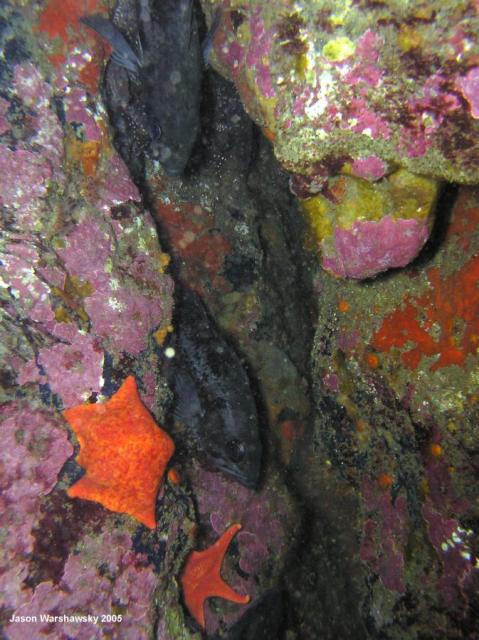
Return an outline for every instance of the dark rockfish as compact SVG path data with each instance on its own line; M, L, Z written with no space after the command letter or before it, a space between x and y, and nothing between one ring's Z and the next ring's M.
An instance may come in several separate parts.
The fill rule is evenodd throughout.
M255 488L259 479L262 451L256 405L246 370L235 350L222 336L209 316L200 298L194 292L178 287L177 317L174 347L176 353L168 376L175 395L175 417L188 428L214 468L218 469L249 488Z
M136 46L132 46L118 28L101 15L86 16L81 20L111 43L113 48L112 61L134 75L132 84L128 89L129 95L114 95L108 101L113 123L122 117L121 110L125 111L131 125L130 135L135 136L138 129L146 130L149 138L149 155L160 162L166 173L172 176L179 176L184 172L200 129L200 106L203 63L193 0L136 0L134 12L130 10L128 27L135 32ZM122 88L117 92L125 91L116 77L112 82ZM131 25L131 14L136 18L136 25Z

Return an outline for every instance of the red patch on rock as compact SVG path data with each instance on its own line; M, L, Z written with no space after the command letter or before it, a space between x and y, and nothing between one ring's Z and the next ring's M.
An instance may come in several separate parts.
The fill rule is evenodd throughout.
M404 305L386 316L380 328L373 337L372 344L377 350L387 352L394 348L402 348L411 343L415 345L402 353L401 358L405 366L413 370L417 368L423 356L439 356L429 369L433 371L451 365L463 366L467 355L476 353L479 342L479 256L475 256L459 270L444 280L438 268L432 268L427 272L432 288L419 297L406 296ZM434 325L440 328L438 337L433 336L430 332Z

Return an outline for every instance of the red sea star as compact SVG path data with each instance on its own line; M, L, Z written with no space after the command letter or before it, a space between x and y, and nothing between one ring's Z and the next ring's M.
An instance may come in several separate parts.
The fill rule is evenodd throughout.
M232 539L241 528L241 524L232 524L212 546L202 551L192 551L187 559L180 578L182 586L185 603L191 614L204 630L205 626L204 604L206 599L212 597L220 597L241 604L247 604L250 600L250 596L237 594L221 577L220 572L224 556Z
M150 528L156 527L155 511L156 499L166 466L174 451L174 444L170 436L158 426L140 399L134 377L128 376L118 391L105 403L80 405L64 411L64 415L76 434L81 448L77 461L86 471L85 475L68 490L68 495L98 502L112 511L129 514Z

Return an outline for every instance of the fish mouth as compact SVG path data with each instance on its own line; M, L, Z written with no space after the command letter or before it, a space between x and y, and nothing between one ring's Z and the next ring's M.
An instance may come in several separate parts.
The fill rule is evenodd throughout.
M259 473L256 473L254 477L250 477L243 473L235 469L232 469L223 464L218 464L218 462L214 460L214 467L221 472L230 479L234 480L243 486L251 490L256 490L259 482Z

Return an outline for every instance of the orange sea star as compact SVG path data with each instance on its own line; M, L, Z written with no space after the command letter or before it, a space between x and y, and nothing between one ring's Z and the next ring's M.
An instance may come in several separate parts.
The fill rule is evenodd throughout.
M174 444L170 436L158 426L140 399L134 377L128 376L118 391L105 403L79 405L63 412L75 433L82 448L76 462L86 469L85 475L68 490L68 495L98 502L111 511L129 514L150 528L156 527L155 509L156 498L166 466L174 451Z
M241 604L247 604L250 600L249 595L241 595L236 592L221 578L220 572L224 556L232 539L241 528L241 524L232 524L212 546L202 551L192 551L188 557L180 578L186 605L191 614L204 630L205 626L204 604L206 599L212 597L220 597Z

